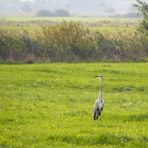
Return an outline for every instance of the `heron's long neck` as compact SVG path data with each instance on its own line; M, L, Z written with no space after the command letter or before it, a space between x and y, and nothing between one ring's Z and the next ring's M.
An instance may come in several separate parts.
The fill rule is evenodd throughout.
M99 97L102 98L102 79L100 79L100 90Z

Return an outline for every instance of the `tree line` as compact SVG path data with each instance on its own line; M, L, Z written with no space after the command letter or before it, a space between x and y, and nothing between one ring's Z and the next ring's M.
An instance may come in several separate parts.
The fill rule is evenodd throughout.
M69 12L66 10L62 9L58 9L53 12L49 10L41 10L37 11L36 15L34 16L43 17L67 17L71 16Z

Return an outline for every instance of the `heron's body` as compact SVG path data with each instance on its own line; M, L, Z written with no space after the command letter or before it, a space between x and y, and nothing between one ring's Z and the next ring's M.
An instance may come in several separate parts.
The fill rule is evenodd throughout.
M94 120L97 120L101 114L102 111L104 106L104 99L102 97L102 84L103 76L102 75L97 77L99 78L97 79L100 79L100 92L98 97L95 102L94 109Z

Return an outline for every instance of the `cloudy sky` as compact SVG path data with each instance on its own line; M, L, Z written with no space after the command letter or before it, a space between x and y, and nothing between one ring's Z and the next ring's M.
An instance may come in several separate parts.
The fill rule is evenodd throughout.
M136 3L136 0L0 0L0 15L3 16L1 15L18 14L16 13L26 10L23 8L29 8L27 9L32 11L30 12L36 12L36 11L45 9L48 10L53 11L57 9L65 9L69 11L72 14L80 13L81 14L97 14L101 16L102 15L108 15L114 13L122 14L125 13L129 12L133 10L133 4ZM144 0L144 1L148 1L148 0Z

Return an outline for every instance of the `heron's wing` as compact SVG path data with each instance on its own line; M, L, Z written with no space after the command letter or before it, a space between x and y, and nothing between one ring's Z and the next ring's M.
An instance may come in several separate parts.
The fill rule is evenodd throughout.
M98 109L96 108L99 108L99 102L100 101L96 100L94 106L94 111Z
M100 115L99 100L98 99L95 101L94 108L94 120L97 120Z

